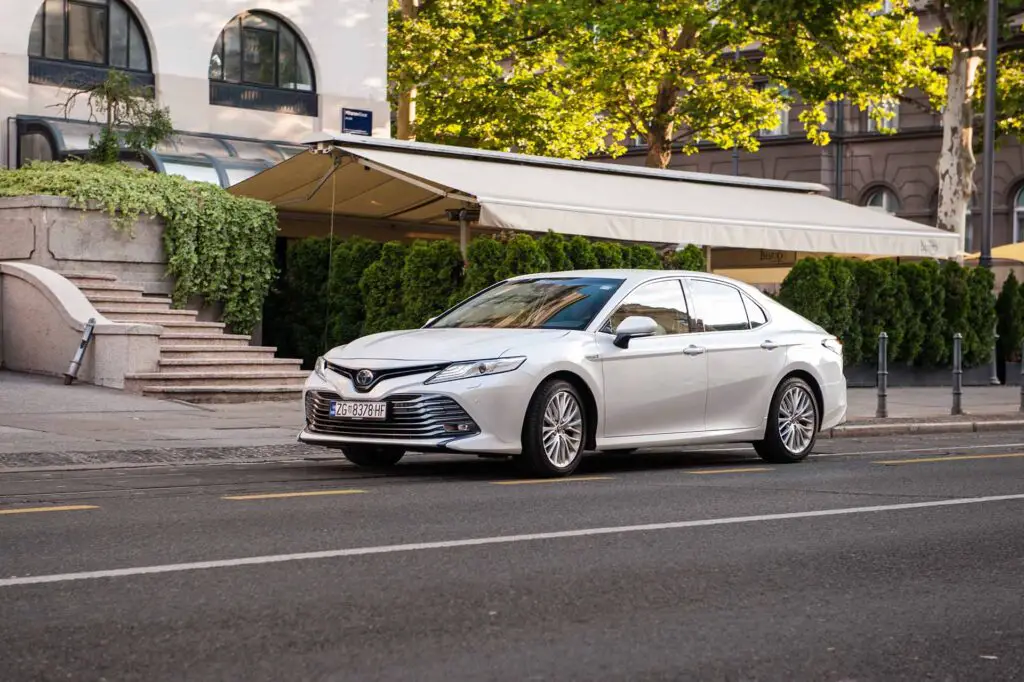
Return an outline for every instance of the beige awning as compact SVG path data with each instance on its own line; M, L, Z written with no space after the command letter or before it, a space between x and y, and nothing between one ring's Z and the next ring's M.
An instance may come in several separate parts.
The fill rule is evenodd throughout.
M956 256L959 242L955 235L871 209L856 206L823 196L825 186L640 168L616 164L563 160L345 135L319 141L310 153L300 154L231 188L232 193L271 201L282 211L329 214L333 208L335 215L452 225L450 210L467 207L479 211L477 223L492 228L539 232L550 230L602 239L821 253L947 257Z

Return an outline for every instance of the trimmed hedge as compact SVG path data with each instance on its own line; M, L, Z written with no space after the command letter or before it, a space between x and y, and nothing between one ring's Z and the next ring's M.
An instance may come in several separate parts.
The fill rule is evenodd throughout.
M965 268L952 261L928 261L896 264L893 260L860 261L829 257L820 259L810 258L798 260L781 286L779 297L781 303L825 328L844 341L844 361L849 365L876 363L878 333L887 332L890 363L927 367L949 367L952 362L952 333L963 333L964 366L970 367L989 362L997 317L992 272L982 268ZM1018 314L1024 310L1024 299L1018 287L1018 294L1007 294L1002 307ZM1024 330L1017 321L1017 336L1007 335L1019 345ZM1009 329L1011 322L1005 319L999 323Z
M617 267L704 270L703 251L692 245L681 251L660 254L650 245L594 242L579 236L567 238L552 231L536 239L528 234L503 233L495 237L483 235L470 241L465 268L457 245L449 240L417 241L407 246L395 241L383 245L360 237L336 240L332 249L328 238L309 238L289 243L283 273L268 303L264 328L284 356L301 357L308 367L326 349L372 333L420 327L429 319L473 294L507 277L537 272ZM332 253L333 263L328 278L328 252Z

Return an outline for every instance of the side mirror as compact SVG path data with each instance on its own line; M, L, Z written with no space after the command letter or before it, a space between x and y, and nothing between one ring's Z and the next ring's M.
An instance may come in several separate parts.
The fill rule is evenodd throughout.
M628 348L630 340L634 338L638 338L647 337L655 335L658 329L658 325L652 318L644 316L631 316L624 319L615 330L615 334L614 345L620 348Z

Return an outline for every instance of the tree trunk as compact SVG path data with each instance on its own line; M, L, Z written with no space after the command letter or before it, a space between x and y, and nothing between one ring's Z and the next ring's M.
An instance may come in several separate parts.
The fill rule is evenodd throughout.
M671 79L665 79L661 84L655 101L653 115L648 125L646 167L667 169L671 158L673 137L675 130L673 119L676 104L677 90Z
M397 138L403 140L415 140L413 129L416 117L416 98L417 92L414 86L399 94L397 117ZM418 15L418 0L401 0L401 10L404 21L414 21Z
M966 214L973 188L973 174L976 164L972 146L973 134L973 112L971 104L980 58L970 50L961 49L954 51L948 79L945 109L942 116L943 138L938 165L939 185L937 215L937 228L958 233L961 252L965 245Z

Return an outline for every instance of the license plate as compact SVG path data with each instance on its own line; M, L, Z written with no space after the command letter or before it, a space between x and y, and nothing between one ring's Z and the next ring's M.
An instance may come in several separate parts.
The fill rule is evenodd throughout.
M386 420L387 416L387 402L381 402L349 401L332 401L330 405L330 416L343 419L360 420Z

